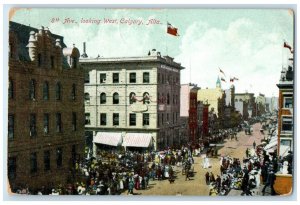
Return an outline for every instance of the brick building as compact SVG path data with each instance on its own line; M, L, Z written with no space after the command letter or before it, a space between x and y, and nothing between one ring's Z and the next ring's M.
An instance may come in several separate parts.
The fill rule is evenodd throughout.
M185 84L181 85L180 96L180 111L181 125L181 129L186 129L187 142L194 143L198 141L199 135L199 125L200 121L198 121L202 118L199 118L200 113L198 113L198 110L197 93L200 88L197 85L189 83L191 84ZM182 133L185 131L181 131Z
M63 41L63 37L51 33L48 28L43 28L37 29L10 21L9 30L9 80L8 103L8 176L10 185L12 189L22 186L27 186L33 189L43 186L49 186L66 183L71 178L70 171L72 167L74 158L82 156L84 141L84 103L83 99L84 83L84 75L83 71L79 66L79 52L77 48L67 48Z
M179 124L180 94L180 70L184 68L172 58L168 56L162 57L159 52L154 50L147 55L149 56L133 57L109 58L81 58L80 61L85 71L85 98L86 136L92 136L93 140L93 153L97 154L97 149L101 150L101 146L106 145L113 147L123 146L127 149L141 149L148 148L159 149L174 145L179 143Z
M287 68L283 67L280 78L279 82L276 86L279 88L278 111L278 147L277 151L279 156L286 155L288 151L294 151L294 135L293 131L294 125L294 118L293 114L294 106L294 74L293 63L291 62Z

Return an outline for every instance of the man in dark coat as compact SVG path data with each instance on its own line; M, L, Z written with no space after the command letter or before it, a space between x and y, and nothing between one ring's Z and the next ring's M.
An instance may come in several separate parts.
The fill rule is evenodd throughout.
M210 182L210 176L208 171L205 175L206 183L208 186Z

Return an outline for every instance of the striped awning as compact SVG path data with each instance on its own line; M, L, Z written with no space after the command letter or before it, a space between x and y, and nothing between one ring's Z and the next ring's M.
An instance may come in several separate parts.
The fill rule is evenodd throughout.
M123 144L122 145L126 147L149 147L149 146L151 142L151 138L152 140L151 134L147 133L127 133L124 138L123 140Z
M267 151L274 148L275 147L277 147L277 143L278 145L277 141L271 141L273 142L269 141L271 142L265 146L264 149L266 151Z
M93 142L95 143L108 145L113 146L118 146L122 141L122 137L121 133L113 132L98 132L96 136L94 137Z
M283 157L287 156L288 155L288 151L290 151L290 146L282 145L280 145L280 156Z

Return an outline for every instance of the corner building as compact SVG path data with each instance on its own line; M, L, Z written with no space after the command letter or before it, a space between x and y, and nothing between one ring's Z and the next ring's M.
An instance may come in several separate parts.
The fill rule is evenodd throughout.
M63 37L51 33L48 28L42 27L38 29L13 22L10 22L9 29L9 77L8 100L8 179L13 192L15 188L23 188L38 189L43 186L50 187L73 181L72 173L74 161L83 156L84 136L84 73L79 64L79 50L75 47L67 48L63 41Z
M81 58L80 61L85 71L85 98L86 136L91 136L93 139L93 154L97 155L97 150L101 150L101 146L110 146L110 148L115 148L122 145L125 149L155 149L160 149L175 145L179 145L179 121L180 99L180 70L184 68L172 58L168 56L162 57L159 52L153 51L148 56L140 57L102 58Z

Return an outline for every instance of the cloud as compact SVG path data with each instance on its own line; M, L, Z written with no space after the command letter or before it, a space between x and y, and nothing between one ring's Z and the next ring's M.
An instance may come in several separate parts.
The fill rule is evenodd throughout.
M235 82L236 92L250 92L267 94L266 96L278 95L278 89L275 84L278 82L282 65L282 41L283 37L278 33L274 33L265 29L262 25L247 18L241 18L232 22L226 27L222 29L210 26L203 21L195 22L189 26L183 36L182 42L180 46L180 54L175 57L176 61L180 62L187 67L182 73L181 78L181 83L191 82L196 83L202 88L214 88L219 72L218 66L225 72L227 82L229 82L229 77L237 76L240 80ZM222 84L223 88L228 88L229 84ZM190 75L190 67L192 68Z

